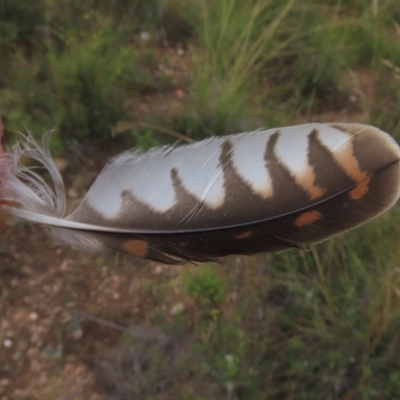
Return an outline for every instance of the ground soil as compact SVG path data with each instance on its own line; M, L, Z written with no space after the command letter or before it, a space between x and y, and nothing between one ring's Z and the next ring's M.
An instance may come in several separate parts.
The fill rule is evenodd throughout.
M105 398L96 382L96 362L98 357L107 350L118 346L123 332L128 332L132 324L140 325L145 323L147 314L161 308L164 313L169 306L172 310L179 302L172 291L169 299L162 305L143 294L144 287L149 292L152 287L165 280L173 282L181 267L167 267L109 253L100 255L87 254L54 244L53 240L40 228L21 223L10 223L0 233L0 400L23 399L101 399Z

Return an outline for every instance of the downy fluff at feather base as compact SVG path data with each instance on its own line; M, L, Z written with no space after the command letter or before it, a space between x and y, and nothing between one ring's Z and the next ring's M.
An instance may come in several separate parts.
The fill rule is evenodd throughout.
M61 241L91 249L98 249L104 246L136 256L166 263L213 260L225 255L278 251L317 242L366 222L390 208L400 196L400 148L387 133L368 125L339 123L321 124L308 124L212 138L193 144L175 147L166 146L146 151L130 151L117 156L105 167L78 206L70 214L66 210L66 198L62 178L45 146L38 146L30 137L26 137L8 153L3 154L0 159L0 202L2 209L14 217L44 225ZM52 178L53 186L49 186L35 170L22 164L21 157L29 157L44 167Z

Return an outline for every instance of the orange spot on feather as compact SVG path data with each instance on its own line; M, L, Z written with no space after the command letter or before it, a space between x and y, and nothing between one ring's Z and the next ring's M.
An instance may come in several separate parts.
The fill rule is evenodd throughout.
M369 185L370 179L368 178L363 181L355 186L349 193L351 199L354 200L358 200L362 198L368 191L369 189Z
M147 256L148 250L148 245L146 241L136 239L132 239L127 241L123 243L123 249L128 253L136 257L140 257L143 258Z
M311 200L315 200L319 198L324 194L325 190L320 188L321 187L315 186L311 188L308 191Z
M294 223L297 227L301 227L309 225L316 221L322 219L322 214L318 211L315 210L311 211L305 212L300 215L296 219Z
M253 231L246 231L240 234L236 235L235 234L235 238L239 239L243 239L248 238L252 235Z

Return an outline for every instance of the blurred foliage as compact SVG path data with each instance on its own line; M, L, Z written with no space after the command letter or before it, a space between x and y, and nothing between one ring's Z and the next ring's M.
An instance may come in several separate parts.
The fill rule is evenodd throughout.
M219 309L225 298L227 289L223 281L216 271L214 266L208 265L204 265L198 270L196 270L184 276L183 284L188 294L192 296L196 299L200 306L210 307L217 310Z
M132 2L123 15L123 5L118 2L71 1L62 3L44 0L32 3L3 1L0 7L0 15L6 23L0 25L8 32L0 44L7 47L6 57L2 60L6 73L3 77L3 89L0 94L0 106L10 132L21 130L25 125L36 134L41 134L50 128L59 127L65 137L74 136L83 140L88 137L109 137L113 126L124 116L124 103L129 95L136 93L149 85L150 76L140 64L137 52L131 42L134 31L148 25L153 26L158 16L149 3L146 7L140 2ZM148 14L148 18L138 18L136 12ZM29 25L23 23L29 20Z
M123 105L126 97L126 93L130 88L132 92L140 85L145 84L146 76L142 75L131 76L131 70L135 68L135 60L132 52L122 46L121 41L111 30L107 30L95 34L87 41L82 41L75 44L70 44L68 49L60 54L54 51L49 53L50 70L55 91L55 99L57 103L61 130L72 133L78 137L83 138L88 135L109 135L114 124L123 117L124 113ZM107 61L99 65L99 60Z
M175 141L307 121L344 118L377 125L400 138L400 2L396 0L296 0L275 1L263 0L198 0L105 1L101 0L36 1L0 0L0 109L9 135L26 128L38 135L52 128L60 128L62 135L52 143L60 150L70 136L81 142L121 137L143 148ZM165 333L147 333L155 340L146 343L146 332L136 333L137 342L126 341L102 360L105 390L115 399L145 396L150 399L336 399L398 399L400 391L400 343L398 339L400 306L398 211L356 231L303 251L293 251L256 258L231 258L222 265L189 266L177 285L172 279L162 285L145 284L140 294L149 304L148 323L156 321ZM179 84L159 67L161 53L171 48L189 53L188 68ZM183 84L186 96L175 113L163 114L158 103L172 104ZM176 314L166 310L177 295L184 305ZM139 106L135 113L126 105L134 99ZM178 343L185 347L185 352L177 352ZM155 99L155 108L146 107Z
M217 133L222 134L291 122L329 111L362 112L362 121L380 124L382 128L398 131L399 109L397 95L400 85L396 68L400 64L399 35L400 3L394 0L378 1L357 0L353 1L328 0L303 2L292 0L278 3L267 0L233 0L188 2L183 0L119 1L70 0L62 3L46 0L29 3L20 1L2 0L0 4L0 47L3 55L0 64L4 72L0 78L0 106L10 132L21 130L24 125L38 134L55 127L60 128L64 137L75 137L81 140L92 137L109 138L118 123L132 117L126 106L126 100L153 91L173 90L174 83L162 80L156 59L149 61L158 46L188 46L192 58L188 79L189 98L184 113L164 120L162 115L158 118L160 125L197 139ZM380 90L376 92L394 99L383 107L373 99L368 106L359 95L363 84L355 79L349 82L348 74L361 69L373 71L371 78ZM142 132L147 136L145 145L156 145L158 134L150 140L149 131L133 129L130 134L140 145Z
M1 60L1 66L6 66L3 63L5 56L13 52L19 47L28 55L32 53L34 46L38 45L37 41L41 35L40 31L44 24L44 2L40 1L27 3L25 0L0 0L0 50L2 55Z

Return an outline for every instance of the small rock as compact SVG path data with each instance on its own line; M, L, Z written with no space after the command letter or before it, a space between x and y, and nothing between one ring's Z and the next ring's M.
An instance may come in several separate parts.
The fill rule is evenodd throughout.
M35 312L31 312L28 316L28 317L30 321L34 321L38 320L39 317L37 313Z
M175 315L183 311L184 309L184 305L182 303L178 303L176 304L172 307L170 311L171 315Z
M184 98L185 94L183 90L181 89L177 89L175 92L176 97L180 99Z
M60 270L62 271L66 271L71 263L72 263L72 260L68 259L64 259L66 260L63 260L60 266Z
M151 36L149 32L145 31L141 31L139 35L140 39L143 41L147 41L149 40Z
M154 271L155 274L158 275L162 273L163 269L164 268L160 265L157 265Z

